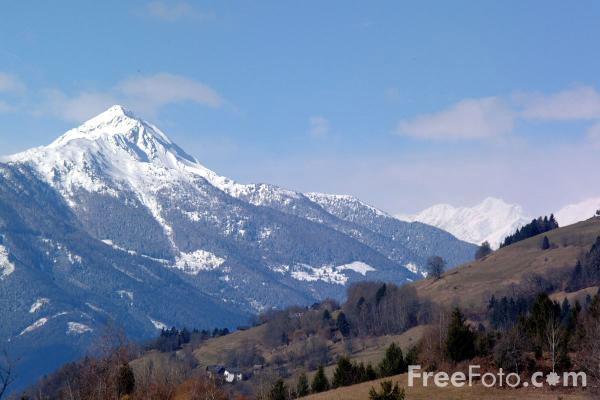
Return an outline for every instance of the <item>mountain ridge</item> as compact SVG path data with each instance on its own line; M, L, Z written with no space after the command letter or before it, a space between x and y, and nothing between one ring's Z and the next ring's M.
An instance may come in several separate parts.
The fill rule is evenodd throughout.
M471 243L478 244L488 241L493 248L498 248L503 239L531 220L519 205L507 203L500 199L489 197L473 207L457 207L447 204L440 204L432 206L414 215L405 216L401 215L397 216L401 220L422 222L446 230L460 239Z

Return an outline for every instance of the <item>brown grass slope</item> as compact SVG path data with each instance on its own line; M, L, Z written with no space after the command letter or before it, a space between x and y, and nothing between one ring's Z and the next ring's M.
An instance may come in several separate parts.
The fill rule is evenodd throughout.
M368 400L371 386L380 389L380 382L387 380L397 382L406 390L406 400L479 400L483 399L504 400L555 400L559 399L568 400L581 400L589 398L584 393L573 391L553 391L545 388L537 389L513 389L487 388L478 384L471 387L454 388L456 387L437 388L432 385L427 387L417 386L411 388L407 387L407 374L392 377L341 388L308 396L303 400ZM419 379L415 383L420 383Z
M443 275L441 279L435 281L428 279L414 283L419 295L442 305L460 306L471 311L480 311L487 305L487 301L492 294L503 293L509 293L529 275L533 274L546 275L554 269L569 267L574 267L579 256L590 248L592 244L600 234L600 217L591 219L561 228L533 237L498 250L483 259L466 264L450 271ZM551 248L547 250L541 250L542 237L547 235L551 243Z

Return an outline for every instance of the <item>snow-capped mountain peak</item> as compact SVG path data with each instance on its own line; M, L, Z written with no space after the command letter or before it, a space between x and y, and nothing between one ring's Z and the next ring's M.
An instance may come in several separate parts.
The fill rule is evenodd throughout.
M447 204L435 205L417 214L408 216L398 216L401 220L417 221L443 229L451 233L458 238L476 244L488 241L492 247L497 248L505 237L512 233L519 227L529 222L530 218L526 216L521 206L507 203L501 199L489 197L473 207L457 207Z
M120 185L137 186L141 183L155 187L163 182L202 177L221 186L234 184L229 180L219 176L199 163L196 159L186 153L172 141L157 127L137 117L130 111L119 105L114 105L104 112L62 135L48 146L38 147L7 157L6 161L33 164L45 178L64 193L69 192L74 186L83 187L89 191L111 192L107 188L115 184ZM149 181L143 177L152 177Z
M139 161L149 161L160 160L166 165L173 166L173 159L179 159L192 163L196 163L195 159L187 154L170 140L160 129L136 116L130 111L119 105L115 105L76 128L68 131L47 147L53 149L59 149L66 146L88 148L91 142L104 142L104 146L110 148L114 152L116 148L123 149Z

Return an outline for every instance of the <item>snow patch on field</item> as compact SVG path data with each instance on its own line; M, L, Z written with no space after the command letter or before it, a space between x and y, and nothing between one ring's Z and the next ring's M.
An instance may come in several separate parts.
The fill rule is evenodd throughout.
M34 331L40 328L45 325L48 321L49 319L45 317L39 319L32 324L25 328L19 335L20 336Z
M15 270L14 264L9 261L9 255L8 251L4 246L0 245L0 280L3 280L12 274Z
M221 266L225 262L225 258L221 258L210 252L203 250L198 250L191 253L181 253L173 267L181 270L185 273L192 275L196 275L203 271L209 271L214 270Z
M68 327L66 333L69 335L73 335L82 334L93 331L93 329L86 325L78 322L68 322Z
M120 290L118 290L117 293L123 300L123 298L127 298L131 301L133 301L134 296L132 291Z
M339 271L346 270L351 270L355 272L359 273L364 276L366 276L367 272L371 272L376 271L375 268L374 268L367 264L363 262L357 261L351 263L338 266L336 269Z
M168 326L164 323L160 321L153 319L149 317L149 319L156 329L160 330L167 329L168 329Z
M49 304L50 300L47 298L39 298L32 304L30 308L29 313L34 313L41 309L44 305Z
M292 269L291 276L297 280L311 282L322 281L328 283L342 285L346 285L349 279L349 277L342 272L350 270L365 276L369 272L377 271L376 269L365 263L357 261L350 263L337 266L327 265L319 267L315 267L305 264L296 264Z

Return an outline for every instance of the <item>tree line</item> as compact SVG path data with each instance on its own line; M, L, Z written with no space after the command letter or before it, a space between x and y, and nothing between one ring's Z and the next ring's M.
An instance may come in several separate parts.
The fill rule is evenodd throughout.
M545 216L534 219L528 224L522 227L517 229L515 233L506 237L500 246L501 248L509 245L558 228L559 226L553 214L549 217Z

